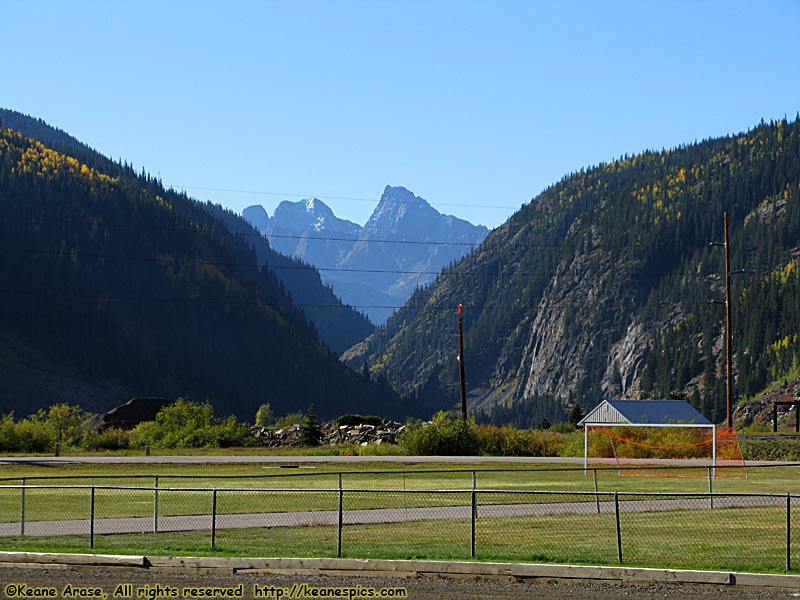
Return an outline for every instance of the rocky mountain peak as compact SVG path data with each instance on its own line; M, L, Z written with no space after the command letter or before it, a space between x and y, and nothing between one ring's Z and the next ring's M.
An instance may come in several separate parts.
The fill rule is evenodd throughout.
M242 213L242 218L249 223L259 231L263 231L268 228L270 221L267 211L260 205L253 205L245 208Z
M294 232L301 236L323 232L329 232L344 233L357 236L361 230L360 226L349 221L336 217L331 208L322 201L316 198L310 198L294 202L290 201L283 201L278 205L272 218L263 227L256 225L262 233L268 233L273 231ZM252 222L249 212L243 212L243 216Z
M470 249L463 242L477 245L488 235L488 230L452 216L441 214L424 199L402 186L387 186L365 227L337 217L325 203L316 198L280 202L271 220L262 207L248 207L242 215L267 236L273 248L286 255L296 257L325 270L321 276L346 303L356 306L369 306L365 310L374 323L383 323L396 305L400 307L417 287L428 283L434 278L431 274L464 255ZM386 241L420 241L424 244L386 244ZM438 244L428 247L423 242L435 239ZM440 242L455 242L452 247Z
M287 201L281 202L277 207L273 216L274 225L300 231L305 230L319 230L324 227L325 220L334 216L332 210L323 202L313 198L295 202Z
M406 232L411 233L418 230L424 223L426 219L441 217L440 213L425 200L404 187L387 185L376 208L364 228L366 232L381 232L402 234Z

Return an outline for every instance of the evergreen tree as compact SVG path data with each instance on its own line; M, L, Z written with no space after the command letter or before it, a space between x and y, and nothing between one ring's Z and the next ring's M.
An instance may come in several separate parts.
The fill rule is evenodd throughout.
M300 427L300 431L299 444L303 446L317 446L321 444L323 434L315 412L314 406L310 405L304 417Z
M585 415L583 410L581 406L576 403L572 408L570 412L568 421L573 427L577 427L578 423L583 419Z

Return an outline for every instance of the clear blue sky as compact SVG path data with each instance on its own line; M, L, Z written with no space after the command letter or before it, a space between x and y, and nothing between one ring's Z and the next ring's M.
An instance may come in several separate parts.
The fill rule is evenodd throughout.
M386 184L406 186L441 210L494 228L516 209L565 174L618 156L746 130L763 119L793 118L800 109L800 2L795 0L555 1L236 1L69 1L3 0L0 23L0 105L42 118L115 159L122 158L203 200L210 199L239 212L247 205L261 203L271 212L280 200L314 196L324 198L339 216L364 223Z

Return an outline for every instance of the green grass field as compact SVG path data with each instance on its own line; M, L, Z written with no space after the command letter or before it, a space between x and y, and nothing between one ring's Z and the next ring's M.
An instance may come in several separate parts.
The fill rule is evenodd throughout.
M42 467L2 465L0 471L6 485L20 485L24 477L28 487L25 497L26 518L30 520L54 520L83 518L87 513L89 491L84 486L149 488L96 490L98 519L107 514L122 517L145 517L153 514L154 487L158 486L159 514L164 516L208 513L210 500L200 492L170 491L182 488L251 489L251 493L227 494L228 498L219 508L219 513L276 512L291 510L312 510L331 501L322 499L338 488L340 472L343 490L363 489L392 491L471 490L474 472L476 490L525 490L579 492L594 492L594 474L585 475L581 469L566 465L544 469L516 463L499 469L480 464L455 466L443 464L400 469L384 463L369 463L357 471L333 464L301 469L264 468L258 465L241 464L209 465L88 465L76 464L60 465L55 475L51 470L41 479ZM641 476L619 475L616 469L605 467L597 470L597 489L602 492L708 493L707 470L669 469L653 477L654 470L643 471ZM719 477L711 482L713 491L719 493L800 493L800 478L795 467L769 467L727 472L720 470ZM449 505L451 498L420 493L360 495L351 508ZM0 523L19 521L21 507L21 490L0 490ZM256 491L261 489L287 490L273 493ZM547 502L546 498L538 497L530 501Z
M345 488L410 489L471 489L474 470L478 489L550 489L562 491L593 491L593 474L585 475L581 467L573 464L552 464L537 466L526 463L505 463L501 466L489 466L485 463L461 464L415 464L409 456L409 463L361 463L357 466L331 463L301 464L288 459L284 465L242 463L220 464L101 464L61 463L48 466L36 466L21 464L0 464L0 483L18 485L23 477L31 485L120 485L153 487L158 476L158 487L223 487L329 489L338 487L338 473L342 473L342 483ZM634 468L620 476L615 466L596 466L600 491L669 491L708 492L708 469L644 469L639 476ZM719 470L713 483L714 491L737 492L800 493L800 466L794 467L778 467Z
M774 572L785 572L785 512L778 507L715 510L673 511L650 514L624 515L621 524L624 565L634 566ZM563 515L554 517L478 519L476 526L476 560L489 560L609 565L618 564L614 514L596 515ZM96 535L93 552L168 555L288 556L329 557L337 553L337 529L334 525L312 527L217 530L215 548L211 549L210 532L112 535ZM445 522L417 521L376 525L348 525L343 528L342 556L357 558L413 558L447 560L470 560L471 541L470 522L464 519ZM88 535L46 538L14 537L4 539L3 546L8 549L37 551L88 552ZM792 560L800 564L800 541L794 536Z
M311 468L286 468L254 464L146 465L135 464L89 465L76 463L47 467L10 464L0 465L1 484L18 486L25 477L25 522L52 521L57 534L58 521L89 519L91 490L85 487L40 488L35 486L95 485L94 517L98 520L123 517L153 518L156 494L153 487L158 477L158 517L211 514L212 488L217 488L217 515L338 510L339 473L342 479L344 510L454 506L469 507L474 472L479 506L594 501L594 496L580 496L573 492L594 492L595 478L570 465L539 467L518 463L490 469L486 464L453 465L439 464L414 465L367 463L355 467L323 463ZM708 509L708 471L671 470L663 472L643 471L640 476L619 475L615 469L603 468L596 473L600 492L690 493L699 495L692 510L660 510L620 513L624 565L781 572L785 571L787 510L784 505ZM476 520L476 560L495 560L589 564L618 564L614 514L566 514L511 517L481 517ZM96 535L94 552L185 555L337 556L337 527L312 523L302 527L252 527L243 518L241 528L217 530L213 550L209 531ZM461 517L343 526L342 556L363 558L471 559L471 521ZM714 493L775 494L800 494L798 467L772 467L733 471L712 481ZM57 535L42 537L8 535L0 537L0 548L9 550L88 552L88 535ZM19 488L0 488L0 522L12 527L21 520L22 492ZM800 499L794 499L789 517L792 525L791 558L793 570L800 567ZM491 492L529 491L566 492L557 496ZM457 494L434 493L438 490L467 490Z

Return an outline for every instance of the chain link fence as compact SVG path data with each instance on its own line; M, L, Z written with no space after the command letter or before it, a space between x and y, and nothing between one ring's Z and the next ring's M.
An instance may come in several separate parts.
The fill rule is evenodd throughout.
M233 554L269 556L460 559L651 566L678 568L791 571L800 568L798 493L743 493L720 491L726 484L711 477L657 481L654 487L671 487L669 491L611 491L611 473L595 470L578 473L548 470L465 471L345 473L259 478L203 478L204 486L179 486L190 479L161 476L128 480L128 485L118 478L91 485L63 485L72 480L30 479L0 485L0 549L74 550L88 547L106 552L169 553L208 552L210 548ZM767 489L787 479L764 469L749 476L758 489ZM616 484L637 485L637 478L617 478Z

